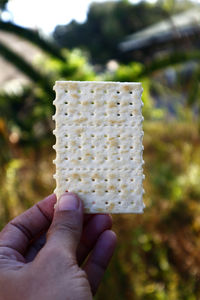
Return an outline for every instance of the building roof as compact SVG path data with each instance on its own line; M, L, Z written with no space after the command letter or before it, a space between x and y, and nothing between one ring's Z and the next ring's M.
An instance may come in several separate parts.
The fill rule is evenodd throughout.
M149 27L145 29L128 36L122 43L120 43L119 47L122 52L125 52L137 50L144 48L156 43L160 43L169 41L175 38L180 38L186 35L194 34L196 31L200 32L200 8L196 8L173 16L167 20L160 22Z
M42 52L41 50L33 45L29 42L22 39L13 34L2 32L0 32L0 40L10 48L20 55L22 55L24 59L30 63L33 63L36 56L41 54ZM15 87L19 85L27 84L25 83L29 82L29 80L24 74L17 69L16 69L12 63L10 63L2 57L0 55L0 70L4 70L0 72L0 89L5 88L10 88L10 86Z

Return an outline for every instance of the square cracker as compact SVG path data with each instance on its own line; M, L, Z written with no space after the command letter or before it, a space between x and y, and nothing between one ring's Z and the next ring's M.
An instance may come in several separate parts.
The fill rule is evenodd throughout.
M142 168L143 162L143 149L142 140L143 136L142 123L143 119L141 109L143 104L141 100L142 88L140 83L94 82L57 81L54 87L56 94L56 98L53 103L56 107L56 112L54 118L56 125L54 132L56 139L56 143L54 147L56 151L56 158L54 162L56 166L56 173L54 176L56 180L56 190L57 200L66 191L77 193L84 202L85 213L142 213L144 206L142 198L143 194L142 182L144 177Z

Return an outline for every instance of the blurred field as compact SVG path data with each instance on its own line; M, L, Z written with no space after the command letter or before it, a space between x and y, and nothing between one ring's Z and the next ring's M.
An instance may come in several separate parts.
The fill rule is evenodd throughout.
M168 125L161 123L147 123L145 125L144 147L145 169L146 179L144 183L146 192L145 197L146 208L144 215L132 216L114 216L114 227L118 235L118 249L104 283L101 288L97 299L108 299L107 292L109 290L109 297L115 299L183 299L199 299L200 295L199 287L200 273L199 245L200 239L200 219L199 215L200 209L199 201L200 197L200 187L199 183L200 169L200 139L196 125L172 122Z
M146 121L144 125L144 153L145 165L144 169L146 176L144 183L146 193L144 199L146 206L145 213L141 215L113 215L114 228L118 236L118 248L96 299L168 299L172 300L181 299L199 299L200 295L199 287L200 281L200 206L199 202L200 196L200 186L199 182L200 172L200 138L197 124L186 122L182 123L173 121L170 123ZM50 144L38 150L30 149L25 154L20 147L12 147L13 158L4 168L4 172L1 172L0 192L1 202L0 219L1 227L11 218L18 214L28 207L53 191L55 183L52 177L54 169L52 162L55 154Z

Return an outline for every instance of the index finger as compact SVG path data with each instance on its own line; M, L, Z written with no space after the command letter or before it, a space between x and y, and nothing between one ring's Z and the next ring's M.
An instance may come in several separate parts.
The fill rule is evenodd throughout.
M7 247L13 249L17 251L23 255L25 252L31 240L35 238L41 232L48 229L52 220L54 212L54 206L56 202L56 197L54 193L43 200L39 202L29 209L22 214L18 216L7 224L4 229L0 233L0 247Z

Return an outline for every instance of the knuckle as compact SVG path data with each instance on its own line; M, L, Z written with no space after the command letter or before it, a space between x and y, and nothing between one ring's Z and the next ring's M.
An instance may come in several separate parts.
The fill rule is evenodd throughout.
M77 218L77 216L69 212L66 217L66 214L62 214L62 213L57 215L55 219L54 219L51 227L50 228L50 232L53 231L53 232L57 231L65 233L65 232L69 232L73 234L77 234L75 233L79 232L80 226L79 222L79 218Z
M55 222L50 230L50 233L49 234L59 233L60 234L64 234L69 233L67 234L77 235L78 233L78 229L76 225L68 221L68 222L63 223L57 222Z

